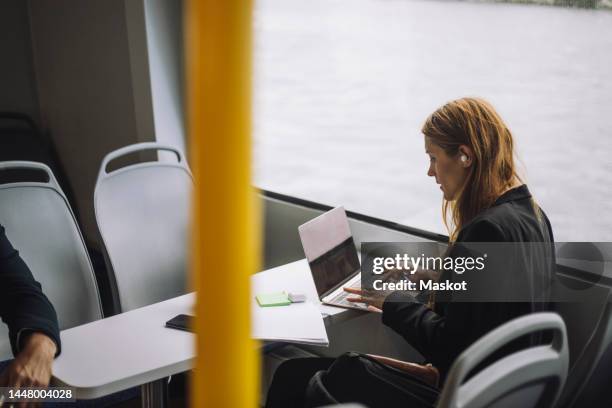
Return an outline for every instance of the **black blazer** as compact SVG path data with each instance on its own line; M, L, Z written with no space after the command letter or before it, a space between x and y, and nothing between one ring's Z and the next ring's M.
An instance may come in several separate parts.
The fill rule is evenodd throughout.
M400 334L430 362L440 370L442 380L444 380L452 364L459 354L475 341L496 327L512 319L529 313L546 309L548 305L521 302L509 303L461 303L457 302L437 303L433 311L407 293L393 292L384 302L382 319L384 323ZM550 242L550 252L544 255L554 264L554 241L550 224L545 214L541 212L543 223L538 220L531 202L531 195L526 184L506 192L496 200L493 206L484 211L467 224L458 234L457 242ZM495 360L503 355L535 342L541 342L541 337L532 337L513 343L487 361ZM552 275L553 268L547 268Z
M40 284L35 280L27 266L19 255L18 251L14 249L6 236L4 227L0 225L0 317L8 326L11 345L14 355L18 354L25 339L29 333L40 332L51 338L57 346L57 356L60 352L60 344L59 328L56 313L51 303L43 293Z

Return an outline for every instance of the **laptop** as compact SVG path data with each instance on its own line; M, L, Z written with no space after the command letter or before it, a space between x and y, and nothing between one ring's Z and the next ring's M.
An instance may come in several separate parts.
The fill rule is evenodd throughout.
M361 288L361 280L360 262L350 229L346 213L343 207L337 207L298 227L300 237L306 257L308 261L320 301L325 304L347 308L367 310L367 306L361 303L355 303L345 300L350 296L355 296L343 291L344 287Z

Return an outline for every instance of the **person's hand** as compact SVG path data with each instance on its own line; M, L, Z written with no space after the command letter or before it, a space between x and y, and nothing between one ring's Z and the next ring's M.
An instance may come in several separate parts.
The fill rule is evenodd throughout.
M409 269L397 269L395 268L387 269L381 276L383 282L395 282L407 279L413 282L417 283L420 281L427 281L431 280L436 281L439 279L440 273L437 271L427 269L419 268L414 268L412 262L409 262Z
M0 376L0 386L5 387L48 387L52 372L52 365L57 349L55 343L47 336L41 333L34 332L27 337L23 348L7 368ZM33 405L21 405L24 406L35 406Z
M392 268L391 269L387 269L383 274L379 275L383 282L397 282L401 280L406 279L408 273L404 270L400 269Z
M386 298L391 292L378 291L361 289L348 287L342 288L347 292L356 296L351 296L347 297L347 301L366 304L368 306L368 310L379 313L382 313L382 309L384 302Z
M441 272L427 269L417 269L415 272L409 275L409 279L413 282L417 283L420 281L438 281Z
M419 378L433 387L437 387L439 380L439 370L430 364L424 365L408 362L382 356L367 354L372 358L381 363L408 373Z

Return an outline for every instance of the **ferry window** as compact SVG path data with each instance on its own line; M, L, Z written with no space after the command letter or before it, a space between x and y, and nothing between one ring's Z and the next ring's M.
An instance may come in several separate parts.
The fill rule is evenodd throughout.
M490 2L384 0L262 0L256 2L254 64L254 126L255 184L260 188L331 205L344 205L346 209L432 231L446 233L441 220L441 194L434 180L426 176L428 162L420 129L427 115L447 101L464 96L479 96L491 101L513 132L522 173L535 197L551 219L557 241L608 241L612 239L612 194L609 177L612 172L612 75L612 10L601 8L610 2L589 2L601 7L595 10L552 6Z

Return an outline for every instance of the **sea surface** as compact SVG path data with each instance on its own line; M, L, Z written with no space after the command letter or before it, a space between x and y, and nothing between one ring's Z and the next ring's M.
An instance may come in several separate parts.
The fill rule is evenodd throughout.
M479 96L488 99L498 110L514 134L522 174L535 197L551 219L557 241L612 241L612 12L527 5L444 1L372 0L257 0L255 8L254 84L254 184L261 188L327 204L445 234L441 218L441 192L433 179L426 176L428 164L420 128L427 115L447 101L464 96Z

